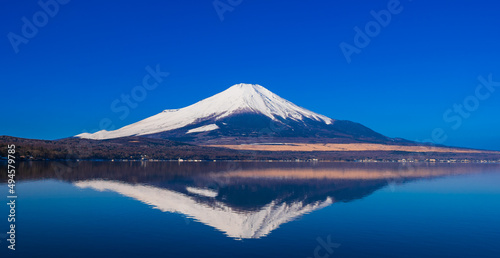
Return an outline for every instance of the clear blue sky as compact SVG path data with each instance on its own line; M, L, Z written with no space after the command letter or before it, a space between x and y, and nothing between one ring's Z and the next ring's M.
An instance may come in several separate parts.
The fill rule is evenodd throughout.
M156 1L72 1L59 5L56 13L53 5L49 6L53 16L39 13L44 10L35 0L1 0L0 4L1 40L0 84L2 88L2 118L0 122L0 134L29 138L56 139L98 129L100 121L105 118L118 128L168 109L184 107L241 82L260 84L292 102L332 118L356 121L388 136L417 140L428 139L435 128L441 128L448 138L442 143L448 145L500 150L500 86L492 93L480 88L481 100L474 96L481 76L500 83L500 4L496 1L461 1L403 0L399 2L359 0L312 1L220 0L217 13L212 0ZM110 109L111 103L141 84L144 76L148 74L144 67L157 65L170 74L156 89L147 91L147 96L125 118ZM340 47L341 42L355 46L356 25L364 32L366 25L376 20L370 13L389 9L393 12L387 26L372 27L370 42L351 55L349 64ZM442 119L447 110L466 101L472 111L465 114L448 111L448 121ZM40 25L35 33L24 26L26 21Z

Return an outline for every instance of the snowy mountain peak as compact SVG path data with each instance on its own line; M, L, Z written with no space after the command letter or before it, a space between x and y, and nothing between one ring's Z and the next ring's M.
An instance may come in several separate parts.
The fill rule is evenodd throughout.
M256 84L249 84L241 83L232 86L226 90L221 93L225 92L229 94L237 96L238 95L245 96L249 97L255 95L265 96L276 95L264 87L260 85Z
M256 84L252 84L241 83L237 84L236 84L228 88L227 90L259 90L261 89L268 90L266 89L260 85Z
M195 104L193 106L212 108L213 114L218 114L221 118L233 113L244 111L258 113L265 115L272 119L279 117L286 119L290 118L294 120L301 120L305 117L318 121L322 121L329 125L333 120L300 107L282 98L268 90L262 86L254 84L245 84L241 83L233 86L222 92Z
M113 131L109 131L103 130L92 134L86 133L80 134L76 136L81 138L100 139L107 139L138 135L147 135L174 130L205 121L216 121L229 116L244 113L250 113L263 115L268 117L273 120L286 119L290 119L296 121L302 121L306 118L329 125L333 123L333 120L325 116L318 114L296 105L289 101L282 98L260 85L240 83L232 86L224 91L187 107L179 109L170 109L138 122ZM206 129L217 130L217 126L213 125L205 128ZM204 129L200 127L190 132L202 132Z

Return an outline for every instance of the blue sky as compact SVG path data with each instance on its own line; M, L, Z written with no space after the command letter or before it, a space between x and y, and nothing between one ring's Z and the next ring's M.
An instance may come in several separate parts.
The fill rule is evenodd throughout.
M29 138L56 139L98 129L103 118L115 127L124 126L167 109L183 107L210 96L240 82L260 84L279 95L301 106L336 119L346 119L361 123L387 136L418 140L431 139L433 134L442 143L448 145L500 150L500 87L490 82L491 92L484 86L479 89L481 100L476 95L480 76L500 83L500 27L499 4L495 1L433 1L429 0L373 1L364 0L312 1L219 0L215 9L213 0L157 1L40 1L52 3L47 11L35 0L4 0L0 2L1 40L0 82L4 115L0 122L0 134ZM154 68L158 65L161 71L170 73L157 87L146 91L146 95L125 117L111 109L111 104L142 84L148 66ZM358 49L350 55L348 62L340 46L342 42ZM368 24L368 43L354 30L357 26L365 35ZM461 113L453 106L465 103L467 108ZM34 25L37 32L30 31L25 21ZM379 23L372 13L384 18Z

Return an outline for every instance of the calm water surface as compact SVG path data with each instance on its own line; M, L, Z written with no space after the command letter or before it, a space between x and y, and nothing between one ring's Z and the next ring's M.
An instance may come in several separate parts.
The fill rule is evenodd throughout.
M27 162L18 164L17 187L17 219L16 252L8 251L6 241L8 205L0 207L1 228L0 235L0 257L500 257L500 164L429 164L413 165L369 163L247 163L225 162L182 163L170 162L81 162L63 166L57 162ZM6 166L3 162L0 188L1 197L7 203Z

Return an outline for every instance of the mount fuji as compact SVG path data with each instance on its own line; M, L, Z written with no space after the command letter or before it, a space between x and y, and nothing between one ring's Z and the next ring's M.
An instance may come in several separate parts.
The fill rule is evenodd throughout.
M95 133L82 133L74 137L100 140L134 136L166 139L199 144L247 144L264 143L268 144L277 143L370 143L401 144L409 141L390 138L376 132L358 123L345 120L338 120L327 117L308 110L280 97L262 86L251 84L237 84L224 91L184 108L176 109L169 109L148 118L112 131L101 130Z

